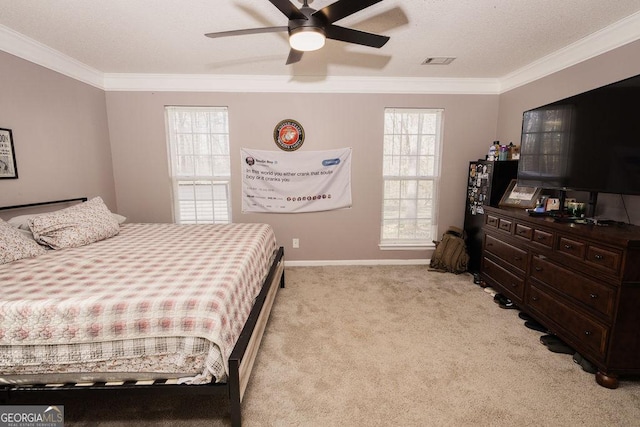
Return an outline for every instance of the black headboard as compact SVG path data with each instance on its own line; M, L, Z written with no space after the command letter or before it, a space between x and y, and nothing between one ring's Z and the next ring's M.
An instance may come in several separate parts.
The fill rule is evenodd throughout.
M76 198L61 200L50 201L19 205L0 207L0 211L3 210L17 209L35 207L54 204L58 204L74 202L85 202L88 200L87 197L79 197L81 198Z

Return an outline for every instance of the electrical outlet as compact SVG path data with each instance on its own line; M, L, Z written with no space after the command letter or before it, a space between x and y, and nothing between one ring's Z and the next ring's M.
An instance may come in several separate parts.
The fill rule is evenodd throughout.
M300 243L298 238L293 238L292 243L292 247L295 248L299 248L299 243Z

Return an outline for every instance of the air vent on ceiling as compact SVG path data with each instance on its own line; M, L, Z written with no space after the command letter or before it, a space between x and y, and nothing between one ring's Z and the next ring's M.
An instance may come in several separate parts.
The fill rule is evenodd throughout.
M453 57L429 57L422 62L422 65L447 65L454 61L457 58Z

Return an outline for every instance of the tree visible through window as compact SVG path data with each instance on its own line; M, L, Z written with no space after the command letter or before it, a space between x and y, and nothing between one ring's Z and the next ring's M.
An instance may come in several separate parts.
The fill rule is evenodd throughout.
M437 230L436 206L440 169L440 159L442 135L442 123L443 109L414 109L386 108L385 112L383 154L383 205L381 233L381 247L421 247L433 245Z
M174 216L177 223L227 223L231 222L230 193L230 161L228 119L227 107L166 107L166 114L171 177L173 185Z

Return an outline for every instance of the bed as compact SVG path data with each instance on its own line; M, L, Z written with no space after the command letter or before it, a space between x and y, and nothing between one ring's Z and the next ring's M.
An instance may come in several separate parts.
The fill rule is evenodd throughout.
M1 208L4 214L9 209L19 213L28 208L63 203L72 205L43 215L17 215L7 222L0 220L0 235L19 233L18 244L25 246L14 261L4 249L4 263L0 265L0 400L5 402L32 393L171 392L228 395L232 425L241 425L241 402L278 287L284 287L284 254L270 226L265 224L192 225L122 223L122 218L108 211L101 198L82 198Z

